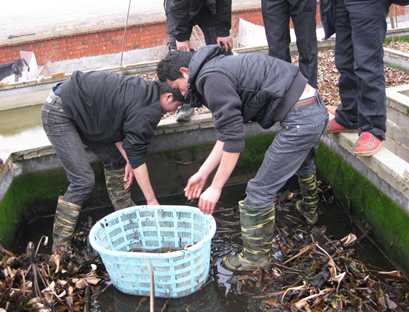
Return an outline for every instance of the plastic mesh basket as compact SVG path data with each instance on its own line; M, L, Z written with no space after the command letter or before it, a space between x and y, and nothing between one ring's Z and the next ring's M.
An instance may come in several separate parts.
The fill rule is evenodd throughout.
M210 256L211 242L216 230L216 225L213 217L202 213L198 208L186 206L136 206L117 211L106 216L97 222L92 228L89 235L90 244L100 255L114 286L119 290L128 294L148 296L150 289L150 267L154 271L155 297L176 298L188 295L198 290L207 281L210 265ZM166 253L154 252L164 248L183 249ZM132 252L132 250L140 250L152 252Z

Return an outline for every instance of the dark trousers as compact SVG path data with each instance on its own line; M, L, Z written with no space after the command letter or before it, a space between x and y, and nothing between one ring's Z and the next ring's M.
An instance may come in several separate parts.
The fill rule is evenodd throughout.
M291 62L289 45L291 40L290 35L289 22L290 16L293 23L296 36L296 42L299 54L299 66L302 73L308 80L310 85L317 88L317 51L316 22L315 18L316 12L316 0L262 0L261 3L266 35L269 47L269 55L279 58L288 62Z
M49 139L52 144L58 158L61 162L69 182L69 186L64 195L64 200L81 206L93 190L95 182L95 176L88 156L86 152L86 146L102 161L106 169L118 169L125 166L125 161L117 149L114 143L108 144L85 144L79 134L74 123L67 115L63 108L61 98L51 93L42 109L42 121L44 129Z
M190 24L191 28L190 27L190 32L192 32L193 26L198 25L203 33L206 45L213 44L217 44L217 34L216 27L217 21L215 16L211 14L211 13L205 6L194 19L193 18ZM170 29L174 28L175 22L173 16L168 12L166 2L167 0L164 1L165 7L166 21L168 33L168 46L169 50L176 50L176 38L172 35Z
M380 139L385 139L386 123L386 104L383 54L383 44L386 33L386 17L389 5L389 0L336 0L336 43L335 56L336 66L340 74L339 87L341 103L336 112L336 121L347 128L358 128L362 131L368 131Z

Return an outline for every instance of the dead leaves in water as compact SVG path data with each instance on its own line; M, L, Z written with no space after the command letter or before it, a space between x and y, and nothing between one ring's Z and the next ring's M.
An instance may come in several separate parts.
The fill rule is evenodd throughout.
M54 311L90 311L85 308L90 306L91 296L97 293L102 282L109 279L98 257L87 247L86 238L87 229L76 233L75 243L77 247L69 250L61 256L45 254L39 252L41 245L47 245L48 241L46 237L42 237L36 246L31 241L28 245L25 253L17 256L0 246L0 254L1 258L0 265L0 307L8 311L39 311L43 312Z

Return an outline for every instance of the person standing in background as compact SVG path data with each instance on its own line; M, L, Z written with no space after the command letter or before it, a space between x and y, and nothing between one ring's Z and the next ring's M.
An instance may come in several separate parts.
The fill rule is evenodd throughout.
M296 41L299 54L299 67L302 74L307 78L310 85L317 89L317 53L318 55L316 32L316 0L262 0L261 2L264 25L269 48L269 55L291 63L291 58L289 46L291 40L289 22L291 18L296 36Z
M168 35L168 46L169 50L176 50L191 51L191 46L190 39L192 34L193 26L198 25L203 32L206 45L213 44L217 44L223 47L227 50L231 50L233 46L233 41L230 35L232 9L231 8L232 0L164 0L164 4L165 10ZM190 104L186 103L177 112L176 119L179 123L189 121L194 111Z

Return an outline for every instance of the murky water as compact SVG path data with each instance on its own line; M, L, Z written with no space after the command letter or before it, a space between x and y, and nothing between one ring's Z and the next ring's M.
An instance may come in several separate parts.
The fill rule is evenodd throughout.
M219 226L212 245L212 254L213 264L209 280L205 287L193 295L179 299L168 300L164 299L155 299L155 311L182 312L202 311L207 312L234 312L261 311L261 302L250 296L242 295L237 295L235 276L220 266L221 257L233 250L237 250L239 246L239 227L237 213L237 201L241 199L244 193L245 184L228 187L224 192L219 207L226 207L217 211L214 215L218 222L223 219L223 224L227 224L227 227ZM92 311L96 312L105 311L118 311L122 312L149 311L149 298L125 295L116 290L113 286L109 286L93 303ZM322 201L320 224L327 226L327 233L334 238L340 238L351 232L355 232L360 237L361 235L353 225L345 211L335 203L327 204ZM41 235L51 233L53 216L49 216L32 220L23 227L16 249L23 251L29 240L37 241ZM384 270L389 270L393 268L386 258L368 240L363 239L356 248L358 256L362 261ZM109 207L105 209L87 210L82 213L82 218L92 217L95 221L112 211ZM186 204L186 199L182 196L160 198L161 204ZM228 226L234 230L226 233Z
M6 160L11 153L17 151L43 146L49 145L49 142L41 124L41 105L37 105L23 108L3 111L0 111L0 136L0 158Z

